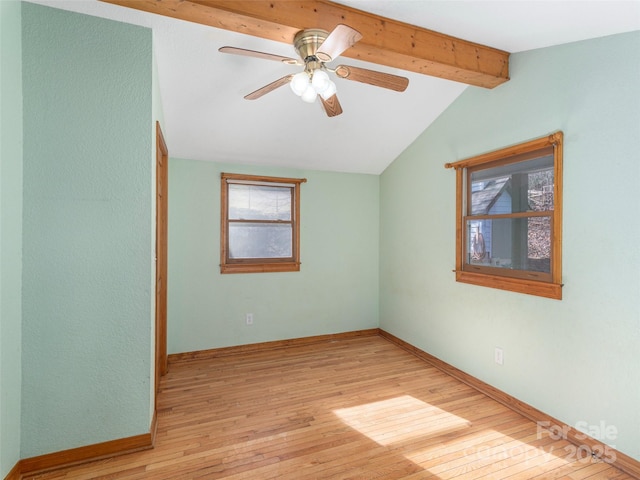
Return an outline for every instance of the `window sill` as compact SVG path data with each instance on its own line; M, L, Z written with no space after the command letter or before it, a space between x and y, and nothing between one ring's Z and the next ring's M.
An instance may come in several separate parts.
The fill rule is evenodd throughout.
M459 282L516 292L549 298L558 300L562 300L562 284L507 277L462 271L456 271L456 281Z
M281 262L277 263L255 263L249 264L245 263L231 264L226 264L220 265L220 274L246 273L259 273L282 272L289 272L300 271L300 263L292 262Z

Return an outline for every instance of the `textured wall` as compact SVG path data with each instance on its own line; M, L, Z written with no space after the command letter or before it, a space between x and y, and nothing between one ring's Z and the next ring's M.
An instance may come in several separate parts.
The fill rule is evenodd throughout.
M381 178L381 284L380 327L573 426L613 426L619 433L601 439L640 460L640 363L637 356L640 345L640 225L635 215L640 206L638 194L640 137L640 33L636 32L512 55L510 82L493 90L470 88L384 172ZM454 281L455 173L442 165L550 133L559 129L565 132L564 166L563 301L552 300L459 283ZM493 355L496 345L504 349L504 366L495 365Z
M154 140L152 144L153 156L152 168L151 197L151 201L155 213L156 191L156 121L160 124L164 136L164 112L159 87L159 79L155 51L154 47L153 63L152 94L152 117L155 121L150 124L151 135ZM151 230L152 234L150 237L151 244L148 249L153 252L153 258L155 258L156 244L156 218L153 214L151 221ZM153 378L155 378L155 318L154 323L150 332L150 342L154 346L150 351L150 364L154 366ZM150 287L154 293L150 296L151 308L155 316L155 287L156 281L155 276L156 272L154 261L152 275L151 277L152 283ZM150 390L149 401L150 401L149 410L152 414L155 408L155 382L151 382L149 386Z
M152 222L152 34L147 29L26 3L23 7L24 197L22 456L26 457L148 432L152 370Z
M0 5L0 211L0 478L4 478L20 458L21 352L21 294L22 256L22 122L21 49L21 6L19 1L2 1Z
M170 352L180 352L373 328L378 326L378 176L346 174L221 164L206 162L171 159L169 177L169 216L168 333ZM307 178L308 182L301 185L301 272L220 275L219 270L220 174L226 172ZM245 326L245 313L254 313L254 326Z

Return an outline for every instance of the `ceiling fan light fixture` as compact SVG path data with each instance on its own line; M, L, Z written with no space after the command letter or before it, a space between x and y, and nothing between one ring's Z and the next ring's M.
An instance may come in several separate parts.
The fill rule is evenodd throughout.
M301 96L311 87L309 75L305 71L297 73L293 76L290 82L291 89L296 95Z
M296 74L288 74L244 96L248 100L254 100L288 83L294 93L308 103L314 103L320 95L320 102L326 114L330 117L340 115L343 111L336 94L336 85L329 77L328 72L334 73L338 77L401 92L407 88L409 80L404 77L357 67L341 65L334 69L327 67L326 63L338 57L362 38L362 33L346 25L339 24L330 33L320 29L307 29L299 31L294 38L294 47L299 55L300 60L262 52L227 46L219 48L220 52L273 60L292 65L304 66L304 71Z

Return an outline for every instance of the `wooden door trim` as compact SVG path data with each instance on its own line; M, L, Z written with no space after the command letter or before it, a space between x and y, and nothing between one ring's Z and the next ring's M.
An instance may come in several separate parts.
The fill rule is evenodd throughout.
M155 309L155 327L156 331L155 340L155 388L156 404L160 377L167 373L167 334L166 301L167 260L166 256L167 246L166 224L168 220L168 214L167 210L168 204L168 150L160 124L156 121L156 255L155 262L156 266L155 291L156 300ZM161 275L164 286L164 304L163 315L159 312L158 291L158 281Z

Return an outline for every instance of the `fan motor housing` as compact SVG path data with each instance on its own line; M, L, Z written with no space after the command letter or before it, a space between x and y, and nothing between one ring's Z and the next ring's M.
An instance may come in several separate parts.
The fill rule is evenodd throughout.
M298 32L294 38L294 47L300 56L305 62L308 57L314 57L319 47L325 40L329 34L327 31L319 29L308 29Z

